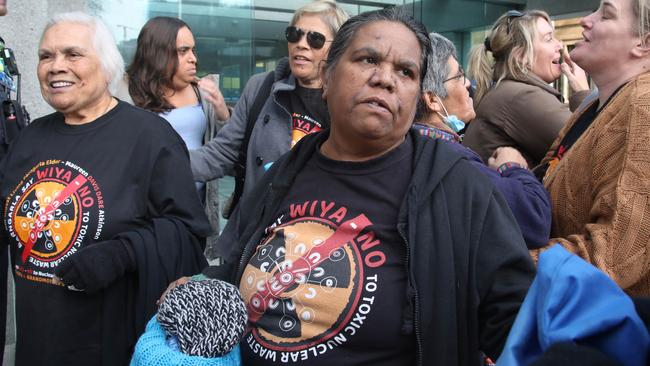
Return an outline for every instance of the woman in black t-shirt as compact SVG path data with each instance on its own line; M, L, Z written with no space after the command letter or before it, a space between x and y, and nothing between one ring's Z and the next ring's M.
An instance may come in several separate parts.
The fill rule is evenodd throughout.
M0 195L3 203L1 241L9 244L16 291L16 365L126 365L137 336L154 310L155 302L170 278L199 271L206 263L199 240L209 232L209 226L193 184L186 149L180 137L160 117L117 100L109 90L123 75L123 62L109 30L97 19L82 13L57 14L46 26L39 47L38 76L43 97L57 112L36 120L23 131L9 150L0 172Z

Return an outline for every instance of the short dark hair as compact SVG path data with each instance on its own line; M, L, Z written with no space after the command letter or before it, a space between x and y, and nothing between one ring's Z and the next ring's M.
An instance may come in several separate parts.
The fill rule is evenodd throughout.
M184 27L190 28L185 22L177 18L169 17L156 17L149 20L143 27L139 34L137 41L137 46L133 61L127 71L129 82L129 92L135 105L156 113L168 111L175 108L163 98L164 88L173 88L172 79L178 68L178 58L176 48L176 41L179 30Z
M364 26L379 21L385 21L401 23L414 33L417 39L421 49L421 65L420 83L422 83L428 69L427 64L428 55L431 53L431 45L428 33L426 27L421 23L413 18L402 10L394 7L362 13L351 18L342 25L335 37L329 51L327 61L327 69L332 70L337 66L338 62L343 54L349 46L357 31Z

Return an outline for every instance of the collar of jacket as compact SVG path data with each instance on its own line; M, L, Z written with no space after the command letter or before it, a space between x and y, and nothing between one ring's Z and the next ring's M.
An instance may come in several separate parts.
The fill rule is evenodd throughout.
M560 92L551 85L547 83L540 78L536 75L531 72L525 78L521 79L517 79L513 77L507 77L503 80L510 80L536 86L542 89L555 96L559 100L563 103L563 98Z
M271 93L275 94L278 92L293 91L296 87L296 79L291 72L289 61L288 57L284 57L278 61L277 65L274 71L274 82L272 86Z
M408 190L418 189L418 201L427 198L451 168L460 160L465 158L447 146L445 142L440 143L436 140L422 136L418 131L410 129L406 137L412 139L414 149L414 155L412 160L413 174ZM302 138L291 151L282 158L274 163L270 170L280 170L283 174L275 174L271 184L272 189L281 191L289 189L293 182L296 175L310 159L319 147L329 136L329 130L325 130L315 134L310 134Z

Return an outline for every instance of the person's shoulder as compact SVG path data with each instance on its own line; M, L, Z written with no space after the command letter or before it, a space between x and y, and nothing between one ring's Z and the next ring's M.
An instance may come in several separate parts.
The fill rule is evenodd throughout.
M257 90L262 84L267 77L269 75L275 72L273 71L267 71L269 72L264 72L256 74L250 77L249 81L248 81L246 86L255 90Z
M120 101L117 107L121 109L118 112L118 119L120 123L126 125L130 134L139 135L150 135L152 139L175 143L182 141L176 132L168 121L162 117L152 112L130 104Z
M54 112L47 115L37 118L30 122L28 126L37 126L41 124L50 122L61 118L61 113L57 112Z
M637 78L632 81L631 85L632 89L630 93L633 99L630 100L631 102L646 106L650 103L650 72L648 72L638 76Z
M516 97L524 93L528 93L532 92L534 93L544 91L538 86L516 80L506 79L500 82L493 90L493 97L500 98Z
M53 113L40 117L30 122L24 129L22 133L23 135L27 132L31 133L35 133L40 130L44 128L50 128L54 123L58 123L62 121L62 117L61 113L57 112L53 112Z

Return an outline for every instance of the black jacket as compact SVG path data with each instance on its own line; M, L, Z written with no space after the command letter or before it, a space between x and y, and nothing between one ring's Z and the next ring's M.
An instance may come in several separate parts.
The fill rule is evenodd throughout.
M400 210L397 228L405 243L409 259L407 266L409 284L405 290L405 301L409 305L403 316L405 333L416 332L418 364L463 365L479 365L480 349L494 359L498 357L521 303L534 276L534 267L514 218L503 199L490 182L473 168L468 161L438 141L425 138L412 130L407 137L414 141L413 175ZM242 200L221 236L219 244L233 248L224 266L207 268L204 272L205 276L221 278L238 285L244 268L264 234L264 229L272 223L276 209L290 188L295 177L328 135L324 132L304 137L291 151L276 162L253 191Z

